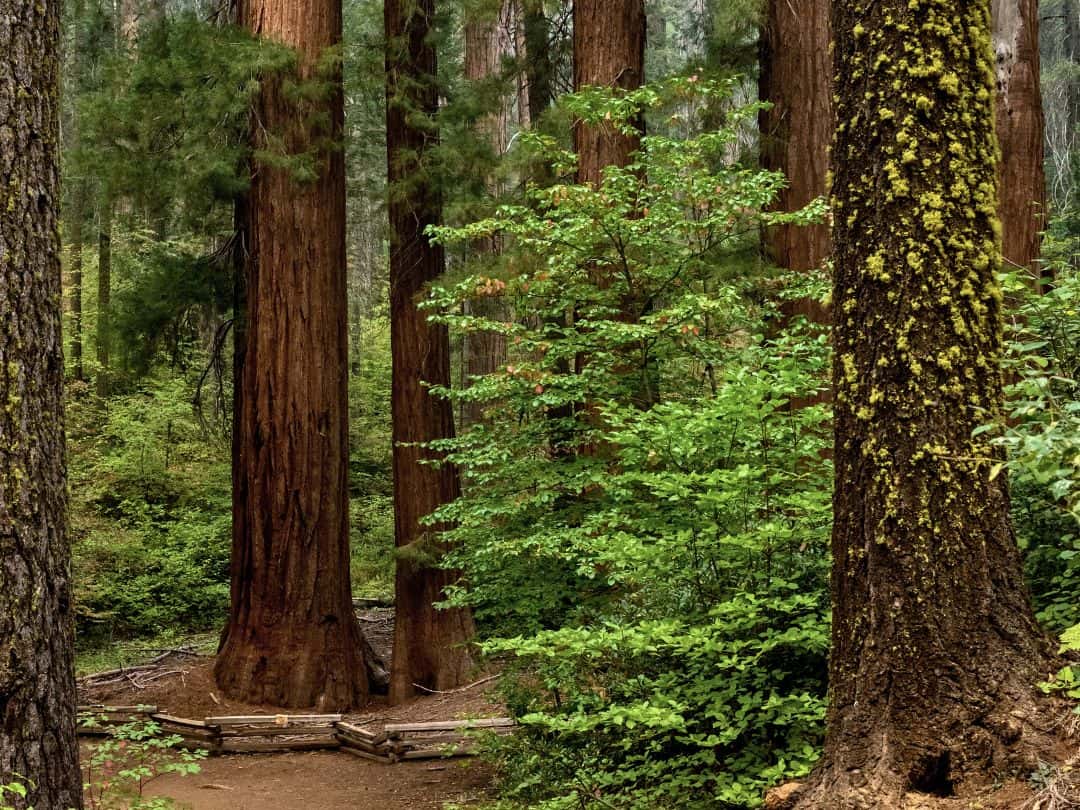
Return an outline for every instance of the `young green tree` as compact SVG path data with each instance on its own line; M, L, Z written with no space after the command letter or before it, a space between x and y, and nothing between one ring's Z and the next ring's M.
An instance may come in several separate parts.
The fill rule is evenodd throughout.
M998 452L980 426L999 418L1002 408L1002 295L995 278L1000 255L993 111L994 77L989 0L884 0L834 0L833 17L838 132L833 157L835 477L832 586L833 612L828 729L823 762L797 806L804 808L900 807L906 793L948 796L964 781L1024 767L1040 744L1035 684L1050 671L1051 650L1033 615L1009 511L1009 495ZM914 50L911 31L920 31Z
M246 311L236 381L231 610L215 669L218 685L231 697L280 706L340 710L364 704L369 692L361 634L352 606L349 569L347 339L344 160L339 145L343 122L343 100L339 65L334 56L342 34L341 0L302 3L297 0L245 0L239 7L240 22L253 34L294 48L299 62L292 92L282 76L264 76L254 112L257 164L246 204ZM295 93L295 85L312 89L308 93Z
M398 551L396 579L396 617L390 691L391 701L405 700L419 688L442 690L463 683L473 663L467 644L475 633L469 609L437 610L434 606L457 576L439 566L442 549L423 519L461 494L457 468L430 464L437 459L422 443L454 437L453 409L448 401L432 397L428 387L450 384L450 347L447 327L431 323L419 306L427 286L445 271L444 248L432 242L426 230L440 221L442 200L430 174L429 155L439 139L437 124L432 120L438 108L436 51L431 39L435 0L388 0L385 4L388 175L390 186L390 300L393 376L392 398L395 541Z
M0 207L0 306L6 327L0 331L0 437L0 571L0 787L18 781L27 791L25 798L15 797L16 807L82 808L82 785L75 732L74 619L66 528L66 489L62 351L60 246L58 236L59 178L58 164L59 124L59 3L4 0L0 5L0 169L6 203Z

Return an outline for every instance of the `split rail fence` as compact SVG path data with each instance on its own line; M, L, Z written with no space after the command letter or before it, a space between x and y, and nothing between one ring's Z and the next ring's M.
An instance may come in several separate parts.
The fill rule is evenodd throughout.
M369 723L347 721L341 714L227 716L187 719L159 712L157 706L79 706L79 734L86 736L107 736L120 726L140 722L151 722L159 726L161 735L180 737L180 747L206 750L212 754L243 753L268 753L308 750L333 749L387 764L409 760L471 756L477 752L474 731L485 730L500 734L510 733L516 724L511 718L488 718L465 720L389 724L378 730L366 728Z

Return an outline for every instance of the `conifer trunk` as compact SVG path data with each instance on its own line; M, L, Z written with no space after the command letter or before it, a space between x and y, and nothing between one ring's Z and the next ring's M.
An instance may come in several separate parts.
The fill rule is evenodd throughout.
M18 780L30 790L25 801L5 793L0 803L49 810L82 808L82 784L75 731L74 612L66 528L66 487L64 454L61 248L58 235L59 172L57 148L60 138L58 96L59 4L53 0L0 0L0 181L5 201L0 207L0 308L5 326L0 332L0 478L0 775L0 786Z
M550 23L545 14L542 0L522 0L522 23L524 35L526 90L529 121L534 127L551 102L553 94L552 87L554 70L550 50Z
M100 202L98 244L98 294L96 332L96 347L98 368L96 378L96 390L99 397L106 398L110 391L111 296L112 242L113 218L115 204L111 192L106 192Z
M636 89L644 82L644 65L646 18L643 0L578 0L574 3L573 18L574 86L576 90L589 86L617 89ZM623 134L610 126L589 126L577 121L574 128L574 145L579 161L577 181L581 184L600 184L603 168L610 165L625 166L640 145L640 136Z
M759 98L773 105L759 114L761 164L764 169L783 173L788 182L772 208L784 212L796 211L827 193L828 153L834 130L831 83L832 66L829 51L831 34L829 0L768 0L765 22L759 40ZM768 228L764 236L765 255L774 265L801 273L822 267L830 252L829 225L824 223L806 226L779 225ZM827 312L813 300L792 301L788 315L802 314L820 322L827 321Z
M78 180L76 186L70 218L71 234L71 278L70 303L72 318L72 335L71 346L73 375L76 380L81 381L85 379L83 352L83 261L84 239L84 220L86 212L86 181Z
M1046 187L1044 168L1044 119L1040 82L1039 15L1038 0L992 0L997 84L996 127L1001 153L999 164L999 215L1002 225L1003 255L1009 263L1028 272L1035 283L1039 284L1040 272L1037 263L1040 254L1041 232L1045 227Z
M447 327L429 323L427 313L418 308L428 284L440 276L446 263L443 249L429 240L424 230L441 219L441 199L425 161L438 140L434 127L417 125L417 115L431 116L437 111L436 54L430 39L435 0L388 0L385 4L388 174L391 192L388 208L391 234L390 263L390 297L393 371L392 394L395 539L399 554L396 577L396 618L390 690L391 702L403 701L421 688L443 690L463 683L473 663L466 645L475 633L469 610L437 611L433 604L443 598L444 588L456 580L455 573L436 567L442 550L432 535L437 529L420 525L423 518L459 496L460 486L457 470L449 465L439 468L420 463L434 454L414 444L454 436L452 404L429 394L428 385L450 385L450 348Z
M497 16L489 14L474 14L467 17L465 29L465 78L473 83L499 77L504 59L513 53L513 45L506 33L513 11L513 0L504 0ZM506 362L507 345L505 336L496 332L479 331L464 333L464 374L469 379L493 373ZM503 98L497 109L477 123L478 136L487 141L494 155L501 156L507 148L511 114L510 99ZM496 297L471 301L468 305L470 314L496 320L504 309ZM465 402L462 408L462 427L480 422L483 418L484 402ZM498 235L472 243L471 249L474 253L497 255L502 247ZM491 195L497 198L500 191L494 178L488 177L486 184Z
M998 257L991 26L989 0L833 0L838 123L833 194L835 462L830 703L824 761L798 806L808 808L900 807L904 794L951 795L966 783L1033 768L1042 720L1034 685L1051 670L1050 649L1033 616L1010 517L1006 475L998 474L1000 453L973 429L1001 415L1002 296L995 279ZM921 32L915 52L911 36L888 20Z
M326 140L339 141L344 121L340 69L326 69L326 52L342 41L341 0L244 0L239 9L240 21L255 36L280 42L297 50L299 81L326 83L326 92L309 94L303 103L286 90L283 77L264 77L255 109L255 148L269 148L265 137L279 138L292 156L314 148L317 177L301 181L290 168L256 163L252 185L242 210L248 250L245 278L237 297L247 302L239 330L238 395L234 442L233 540L231 610L215 669L217 683L228 696L248 702L336 711L364 704L369 692L361 635L351 602L348 510L347 332L344 158L340 149L318 145Z

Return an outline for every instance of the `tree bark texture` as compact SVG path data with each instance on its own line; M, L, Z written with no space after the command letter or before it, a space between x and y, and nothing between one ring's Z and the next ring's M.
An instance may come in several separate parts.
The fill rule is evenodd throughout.
M1002 295L995 279L999 253L993 113L994 78L989 0L833 0L838 118L833 195L835 463L830 700L825 757L800 806L816 808L897 808L907 792L949 796L966 782L1031 766L1038 704L1034 685L1050 671L1049 648L1033 617L1010 517L1006 476L997 474L999 453L975 428L1002 414Z
M528 120L534 127L544 112L551 104L553 97L554 67L551 57L550 41L551 29L550 22L545 14L542 0L522 0L522 24L524 36L526 91L528 106Z
M761 163L764 169L783 173L789 182L774 205L774 210L794 212L828 193L829 150L834 130L831 82L832 66L829 46L831 35L829 0L768 0L765 22L760 34L759 98L770 103L772 108L761 111L759 118ZM830 253L830 236L828 223L806 226L780 225L768 229L764 238L767 257L777 266L800 272L821 268Z
M574 88L579 89L590 86L629 90L639 88L644 80L644 61L646 30L644 0L575 0L573 11ZM577 181L581 184L599 184L604 166L629 164L630 157L640 146L640 137L619 132L610 126L599 125L589 126L577 121L574 127L574 145L579 161Z
M108 396L110 388L111 301L112 235L115 202L110 192L106 192L99 204L98 261L98 294L96 332L96 350L98 367L96 377L96 390L99 397L104 398Z
M82 807L82 785L75 732L74 619L66 526L66 493L63 409L62 293L59 228L59 111L58 98L59 4L53 0L0 0L0 189L0 306L4 327L0 331L0 559L0 786L19 780L30 790L26 800L14 799L14 806L54 810Z
M1038 0L992 0L997 87L996 128L1001 151L999 164L999 215L1002 225L1002 253L1009 263L1030 273L1037 284L1040 277L1037 261L1040 255L1041 231L1045 228L1046 184L1044 169L1044 119L1040 81L1039 14Z
M436 54L429 37L434 11L434 0L388 0L385 4L388 174L391 192L388 208L391 234L390 261L390 297L393 374L392 395L395 538L399 554L396 578L396 619L390 693L392 703L414 695L417 686L440 690L462 684L473 664L466 644L475 632L469 610L437 611L433 605L457 576L437 566L442 550L434 537L437 527L421 526L422 519L460 494L460 483L455 467L434 467L420 462L433 459L433 453L416 444L454 436L453 410L450 402L430 396L428 386L450 383L450 348L447 327L429 323L427 313L418 308L428 284L444 272L444 249L430 241L424 230L440 220L441 198L424 164L427 153L437 144L437 128L431 119L437 111Z
M83 261L84 239L84 220L86 212L86 181L78 180L76 186L70 218L71 236L71 280L70 301L72 329L71 347L73 375L75 379L81 381L85 379L83 355Z
M311 95L314 101L298 102L283 90L283 76L264 77L254 113L256 148L271 148L264 132L283 142L288 155L315 151L317 178L300 181L290 169L255 163L252 186L243 207L248 251L243 296L247 309L237 336L244 355L238 366L239 397L235 425L231 612L214 673L225 694L248 702L336 711L365 704L369 693L360 631L351 603L348 510L347 331L344 158L338 147L343 123L343 99L339 68L326 69L325 54L342 40L341 1L245 0L239 10L240 22L256 36L285 44L298 52L298 81L326 84L329 92Z
M510 35L514 14L514 0L503 0L498 16L477 14L467 18L465 29L465 76L469 81L480 82L498 77L502 70L503 60L513 55L515 44ZM468 379L492 374L506 362L507 344L505 335L493 332L478 331L464 333L464 371ZM477 135L487 141L494 155L500 156L506 152L512 115L512 98L503 98L498 108L477 123ZM496 297L468 302L470 314L491 319L499 318L504 309ZM465 402L462 408L462 426L475 424L483 420L484 402ZM474 254L497 254L501 252L500 237L495 236L472 243L471 249ZM498 197L500 192L496 179L492 177L485 182L492 197Z

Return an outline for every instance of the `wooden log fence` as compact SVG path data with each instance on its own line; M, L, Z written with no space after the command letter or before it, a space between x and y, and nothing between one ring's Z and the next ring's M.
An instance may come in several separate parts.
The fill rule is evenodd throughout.
M208 717L202 720L182 718L158 711L157 706L79 706L79 734L85 736L106 736L128 723L155 723L162 736L179 737L178 747L205 750L212 754L245 753L270 753L317 750L340 750L359 757L387 764L411 760L471 756L477 752L474 732L481 731L503 734L512 732L516 724L511 718L482 718L466 720L387 724L378 731L348 722L341 714L305 715L265 715Z

